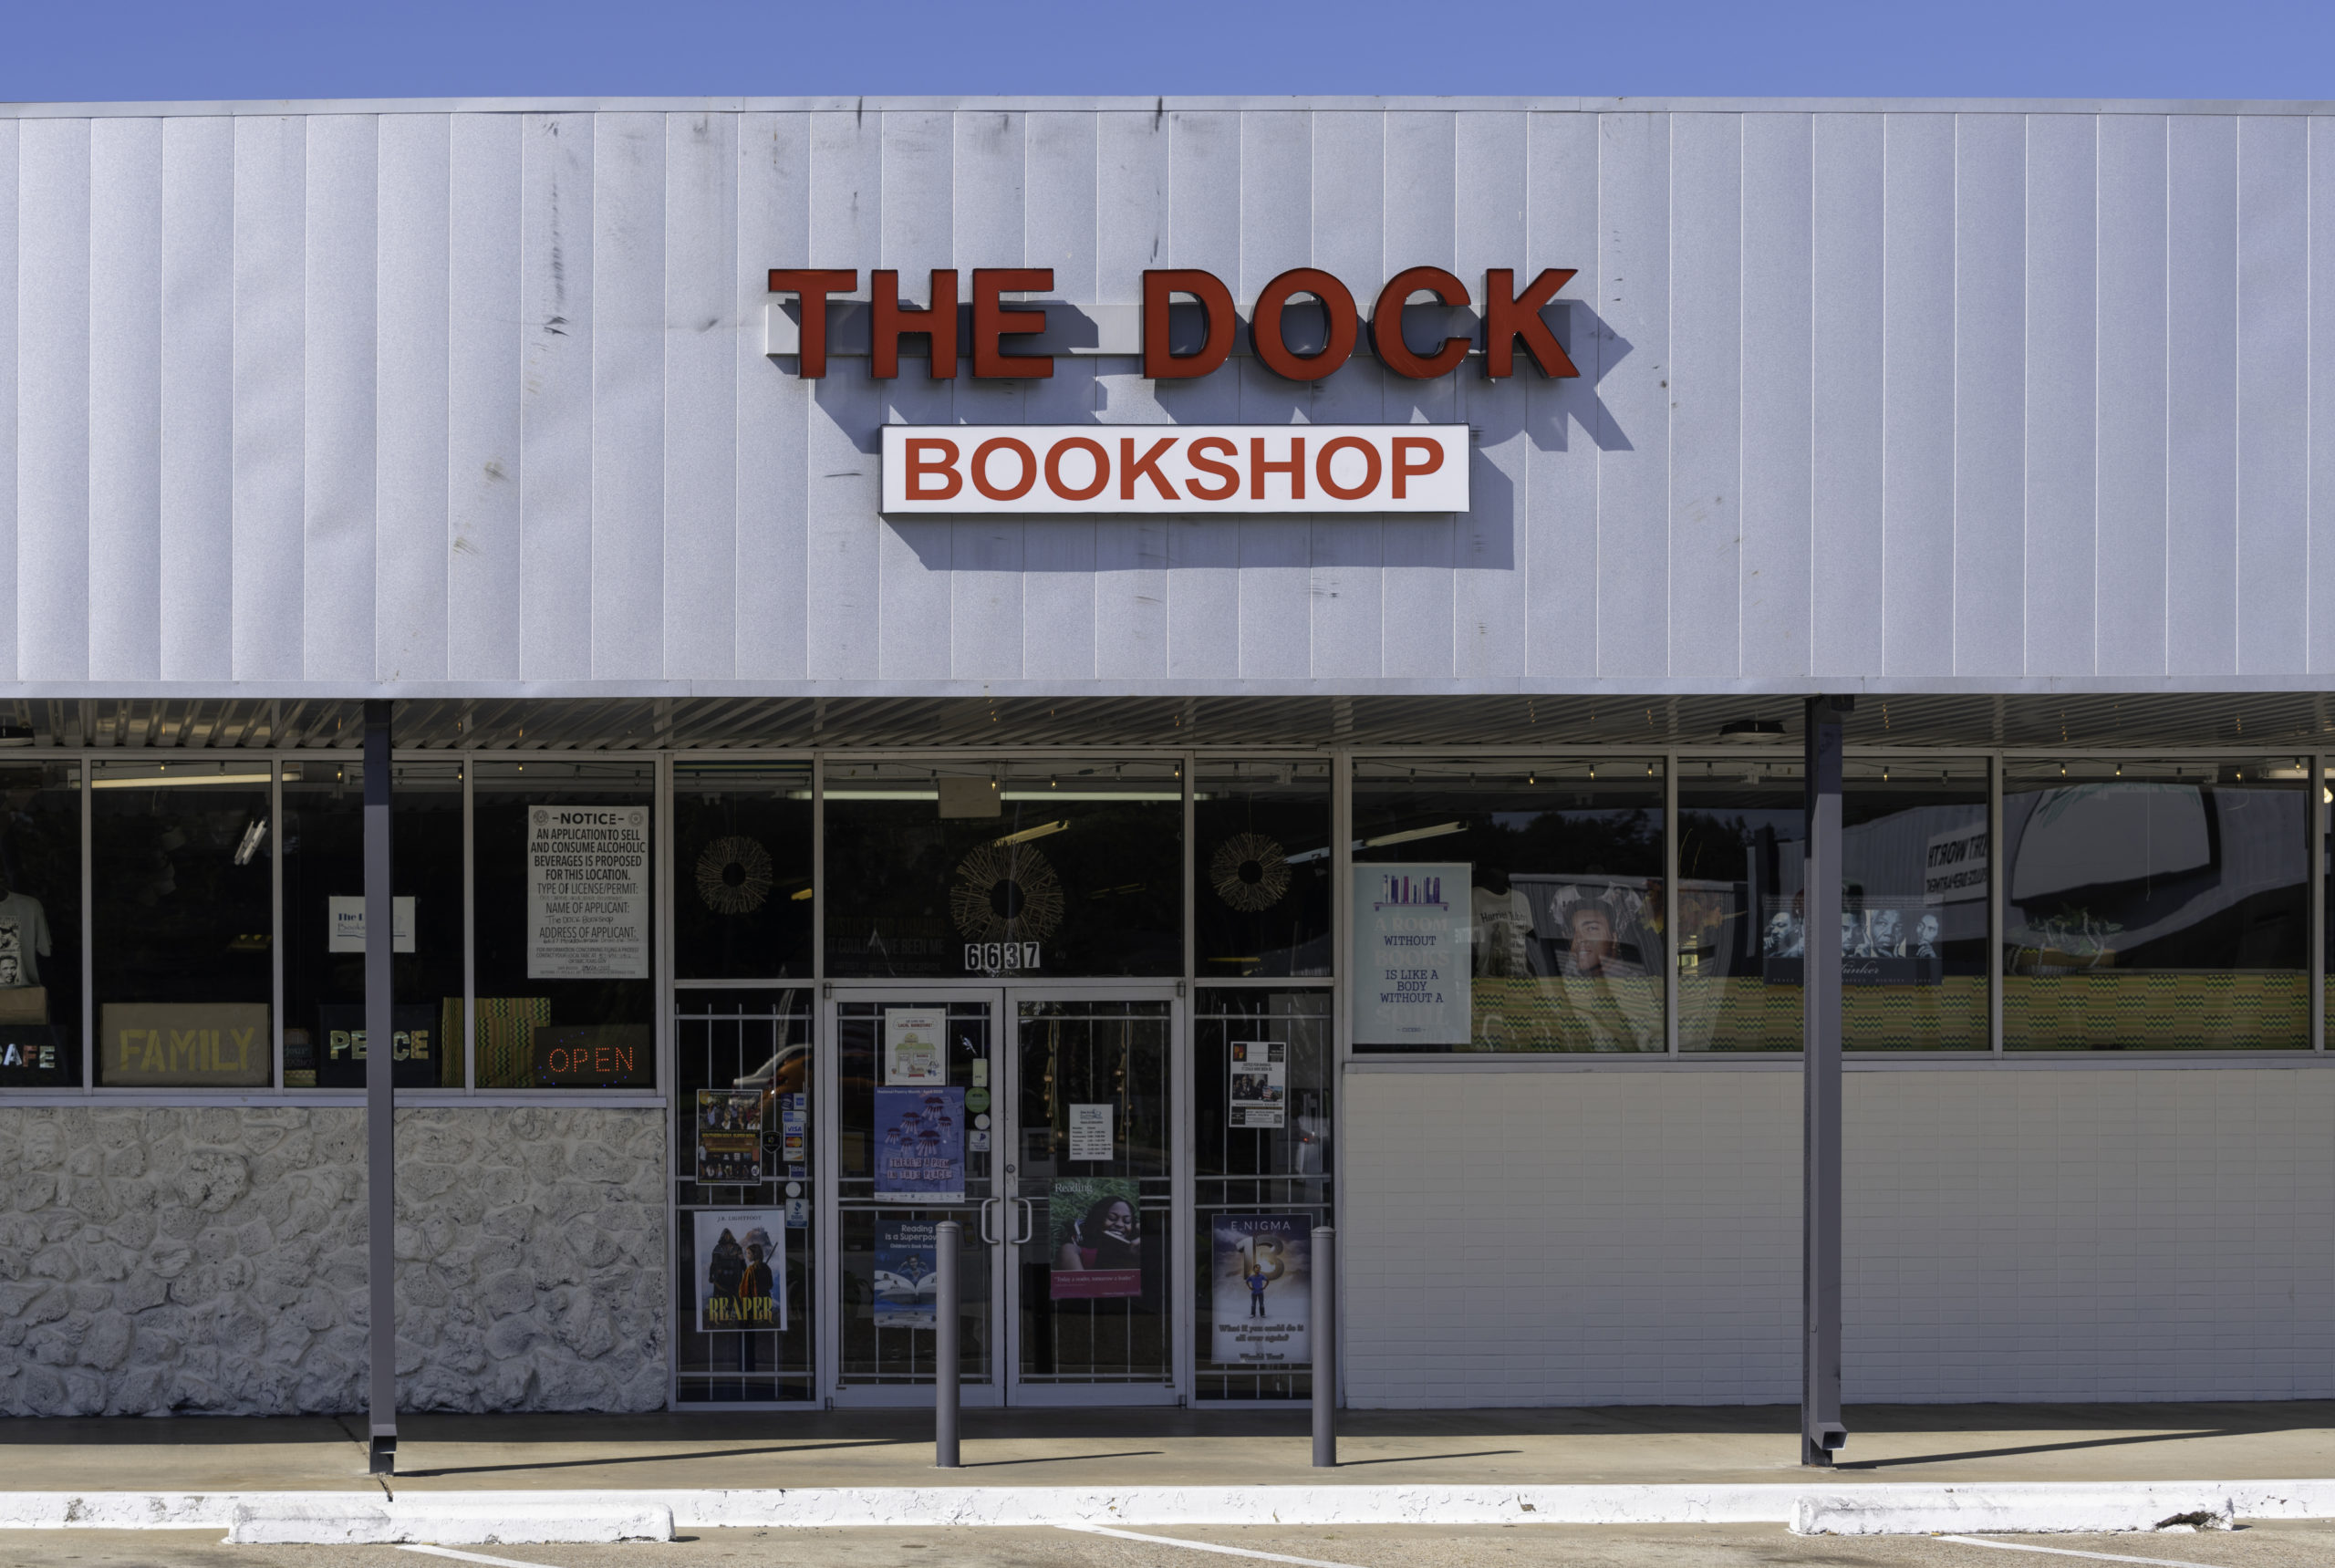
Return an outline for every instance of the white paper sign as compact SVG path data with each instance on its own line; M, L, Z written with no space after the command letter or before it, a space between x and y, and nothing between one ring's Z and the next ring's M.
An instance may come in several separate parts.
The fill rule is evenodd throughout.
M365 897L361 896L328 896L329 933L327 951L333 953L362 953L366 950ZM396 953L414 953L415 898L399 896L392 900L392 950Z
M948 1081L943 1050L945 1017L941 1009L885 1008L884 1012L886 1036L882 1083L887 1086L918 1086L944 1085Z
M1393 1047L1464 1045L1472 1041L1469 951L1467 944L1471 867L1465 863L1360 864L1354 867L1356 1040L1371 1044Z
M528 867L528 978L532 979L635 979L649 975L649 811L643 806L535 805L529 812Z
M1284 1126L1286 1101L1286 1044L1282 1042L1249 1041L1230 1044L1229 1125L1233 1127L1280 1128Z
M1114 1134L1113 1106L1106 1104L1074 1104L1068 1106L1068 1161L1108 1162L1114 1158Z

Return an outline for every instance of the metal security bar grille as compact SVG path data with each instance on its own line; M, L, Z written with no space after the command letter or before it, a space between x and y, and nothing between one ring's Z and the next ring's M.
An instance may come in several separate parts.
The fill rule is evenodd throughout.
M798 1403L814 1397L815 1314L820 1310L810 1163L813 1026L808 988L681 992L675 1023L673 1099L674 1399L679 1406Z

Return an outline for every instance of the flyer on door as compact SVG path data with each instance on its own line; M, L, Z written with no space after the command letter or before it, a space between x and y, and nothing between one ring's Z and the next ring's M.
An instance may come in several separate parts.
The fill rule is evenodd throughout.
M946 1084L947 1075L944 1049L945 1010L895 1008L884 1009L885 1030L884 1085L904 1087L938 1086Z
M874 1267L873 1327L934 1330L939 1285L937 1220L879 1220L877 1226Z
M1050 1299L1108 1299L1143 1295L1140 1189L1136 1179L1115 1177L1075 1177L1054 1180L1048 1197L1049 1235L1053 1262L1050 1273Z
M755 1089L701 1089L697 1092L696 1140L696 1180L702 1185L755 1185L764 1180L762 1164L763 1147L761 1136L763 1093Z
M1229 1127L1251 1128L1282 1128L1284 1125L1286 1106L1286 1044L1282 1042L1237 1041L1230 1044Z
M1212 1220L1212 1361L1222 1366L1291 1366L1310 1365L1311 1218L1303 1215L1221 1214Z
M775 1239L784 1235L784 1210L698 1210L692 1214L697 1258L698 1330L704 1333L786 1329L784 1254Z
M964 1089L960 1086L921 1089L885 1087L873 1090L876 1150L876 1197L879 1199L907 1199L927 1203L956 1203L964 1201Z

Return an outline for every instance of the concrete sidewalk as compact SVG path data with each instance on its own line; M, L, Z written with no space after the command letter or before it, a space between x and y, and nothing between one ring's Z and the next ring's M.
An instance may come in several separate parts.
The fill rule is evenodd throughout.
M1312 1469L1304 1408L1273 1411L967 1411L963 1469L933 1469L929 1412L908 1411L610 1417L412 1415L402 1418L396 1492L740 1489L1689 1486L1998 1482L2130 1484L2212 1478L2335 1478L2335 1401L2297 1403L1852 1407L1845 1461L1829 1475L1799 1467L1796 1412L1784 1407L1344 1412L1340 1469ZM368 1490L359 1418L125 1418L0 1419L0 1492L240 1493Z

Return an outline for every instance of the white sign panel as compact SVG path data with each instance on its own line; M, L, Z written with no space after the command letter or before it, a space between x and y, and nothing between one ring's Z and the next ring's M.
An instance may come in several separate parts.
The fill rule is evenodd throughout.
M649 811L643 806L535 805L529 812L528 867L529 979L635 979L649 975Z
M1467 863L1360 864L1354 867L1357 1040L1392 1047L1463 1045L1472 1043L1469 950L1467 941L1471 867Z
M1984 825L1955 829L1929 837L1925 857L1924 903L1933 904L1981 898L1987 894L1989 860L1989 831Z
M891 1007L884 1010L886 1042L882 1083L888 1086L944 1085L948 1080L942 1051L945 1015L941 1009L913 1009Z
M366 950L365 897L361 896L328 896L328 953L363 953ZM397 897L392 899L392 950L396 953L414 953L415 898Z
M1114 1158L1114 1138L1113 1105L1105 1104L1073 1104L1069 1106L1067 1160L1072 1161L1108 1162Z
M1053 426L884 426L882 432L883 511L887 514L1154 514L1465 513L1468 508L1469 429L1464 425L1078 425Z

